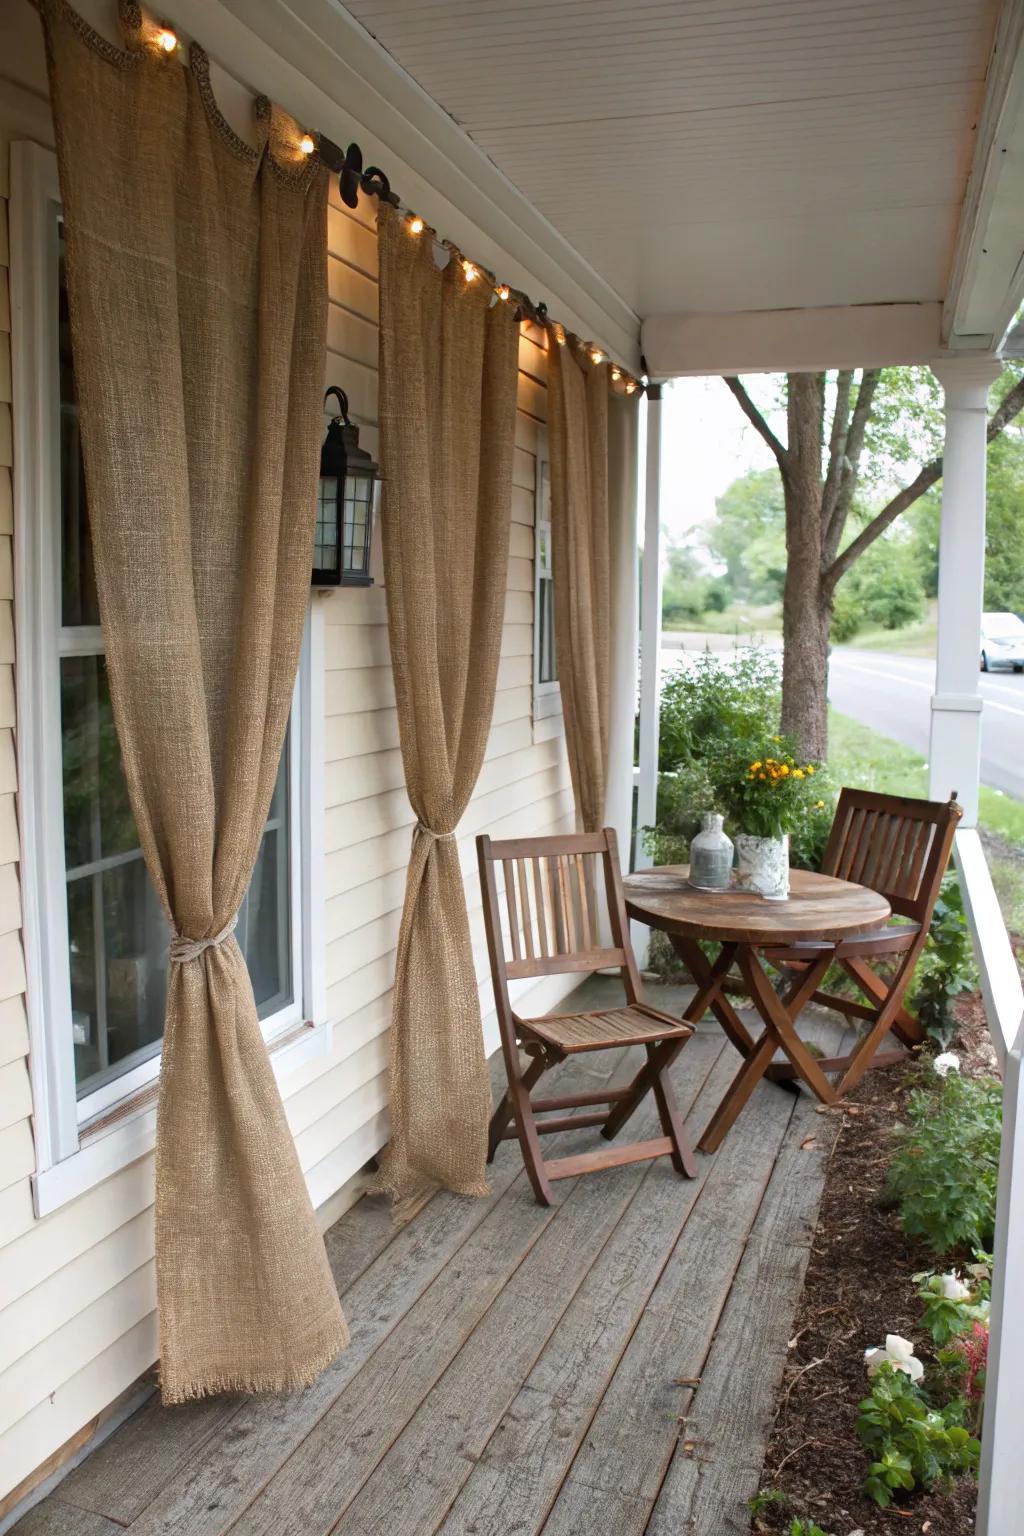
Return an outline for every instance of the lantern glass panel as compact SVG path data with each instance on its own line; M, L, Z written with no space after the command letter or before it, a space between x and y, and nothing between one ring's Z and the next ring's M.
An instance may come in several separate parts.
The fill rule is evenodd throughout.
M320 482L315 541L314 565L317 570L336 570L338 566L338 481L336 477L323 477Z
M343 572L358 575L368 575L369 571L372 486L374 482L373 476L358 471L349 473L346 478L344 508L344 519Z

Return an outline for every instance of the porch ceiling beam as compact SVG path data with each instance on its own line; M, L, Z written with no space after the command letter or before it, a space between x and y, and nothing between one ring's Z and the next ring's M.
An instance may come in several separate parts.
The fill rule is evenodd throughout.
M952 351L996 351L1024 298L1024 231L1019 213L1024 201L1024 0L1004 0L989 66L984 103L977 126L974 156L960 221L942 323L943 345Z
M731 313L662 315L648 318L643 324L642 343L650 374L655 377L692 376L868 367L931 362L940 350L941 305L935 302L749 311Z

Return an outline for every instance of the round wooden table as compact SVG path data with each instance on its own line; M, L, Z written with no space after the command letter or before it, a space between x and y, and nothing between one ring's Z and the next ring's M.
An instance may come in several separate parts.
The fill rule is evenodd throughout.
M683 1017L695 1024L710 1007L744 1061L698 1144L702 1151L714 1152L781 1048L795 1072L824 1104L836 1102L836 1089L795 1029L800 1012L819 987L832 961L833 946L841 940L883 928L892 914L887 899L866 887L807 871L792 870L790 898L772 902L737 888L709 894L689 886L687 866L663 866L631 876L623 883L628 917L666 933L693 977L697 990ZM798 944L821 945L820 951L811 950L782 997L776 994L759 951ZM765 1029L754 1041L725 992L726 978L735 963ZM708 961L700 946L702 940L722 946L714 964Z

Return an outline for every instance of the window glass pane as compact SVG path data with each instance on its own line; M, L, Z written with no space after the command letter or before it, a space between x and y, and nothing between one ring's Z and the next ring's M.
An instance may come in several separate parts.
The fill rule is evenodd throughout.
M554 582L549 576L541 576L539 580L538 603L538 633L536 639L538 651L538 661L537 680L542 683L557 681L557 671L554 630Z
M166 996L168 928L146 872L128 797L114 725L105 662L101 655L62 656L59 681L63 760L63 813L75 1073L79 1098L124 1073L160 1050ZM262 846L240 915L238 935L252 978L259 1016L266 1019L293 1001L290 861L291 835L286 743ZM100 625L78 429L78 416L64 274L64 236L61 224L59 318L61 487L61 618L64 628ZM337 562L336 482L322 482L317 531L324 567Z
M77 400L72 359L66 288L64 280L64 229L61 220L59 231L60 291L59 298L60 422L62 555L61 572L62 623L66 626L95 626L100 624L91 542L87 514L84 473L80 444Z
M147 875L131 813L113 721L104 657L64 657L60 663L64 775L64 823L75 1067L80 1098L133 1067L160 1049L166 993L168 930ZM267 1017L293 1001L289 866L290 816L286 744L262 847L240 918L238 936L250 970L260 1017Z

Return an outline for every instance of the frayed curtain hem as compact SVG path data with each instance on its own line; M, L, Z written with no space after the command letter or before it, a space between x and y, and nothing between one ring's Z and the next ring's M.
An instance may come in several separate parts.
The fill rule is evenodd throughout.
M225 1394L269 1395L300 1392L312 1385L348 1345L350 1336L347 1325L343 1319L334 1339L303 1370L240 1374L226 1374L206 1379L171 1381L160 1370L160 1395L163 1405L174 1405Z

